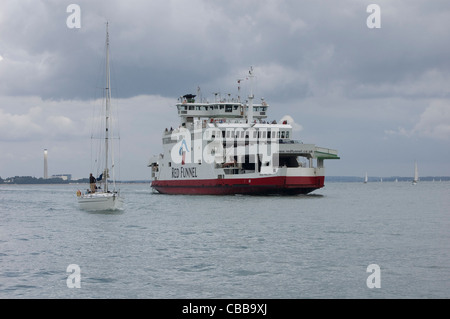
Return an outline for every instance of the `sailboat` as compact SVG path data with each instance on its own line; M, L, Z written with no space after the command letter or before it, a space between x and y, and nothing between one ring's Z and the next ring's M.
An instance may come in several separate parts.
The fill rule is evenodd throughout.
M102 119L104 126L104 144L100 146L100 156L103 157L102 161L95 161L96 163L102 162L101 173L95 184L91 184L91 190L86 191L85 193L77 192L78 203L81 209L92 211L108 211L121 210L123 207L124 198L120 195L120 191L116 189L114 151L114 138L112 134L111 99L109 56L109 38L108 23L106 23L106 78L104 118ZM96 186L98 182L99 187Z
M415 162L415 166L414 177L412 184L415 185L416 185L419 179L418 171L417 162Z
M367 183L368 181L368 177L367 172L366 172L364 180L364 183Z

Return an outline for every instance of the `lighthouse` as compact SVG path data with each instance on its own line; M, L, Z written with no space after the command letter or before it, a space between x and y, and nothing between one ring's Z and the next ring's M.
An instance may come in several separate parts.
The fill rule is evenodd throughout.
M48 179L48 164L47 162L48 158L48 154L47 149L44 149L44 179Z

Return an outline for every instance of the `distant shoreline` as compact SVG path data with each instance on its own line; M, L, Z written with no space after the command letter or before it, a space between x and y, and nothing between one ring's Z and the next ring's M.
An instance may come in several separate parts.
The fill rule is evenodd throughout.
M0 178L0 185L37 185L41 184L50 185L75 184L73 185L84 184L89 184L89 178L74 180L65 180L61 178L51 178L47 179L28 176L16 176L14 177L9 177L5 179ZM411 182L414 177L402 177L398 176L382 177L370 177L369 175L368 182ZM355 176L325 176L325 182L364 182L364 178ZM450 176L426 176L419 179L421 181L427 181L431 182L450 181ZM125 180L121 181L116 181L116 183L123 184L150 184L152 180Z
M61 178L50 178L46 179L42 178L38 178L30 176L16 176L14 177L9 177L5 179L0 178L0 185L38 185L43 184L47 185L51 184L55 185L70 184L89 184L89 178L74 180L65 180ZM137 184L139 183L146 184L152 182L149 180L126 180L122 181L116 181L116 183L124 184L129 183Z

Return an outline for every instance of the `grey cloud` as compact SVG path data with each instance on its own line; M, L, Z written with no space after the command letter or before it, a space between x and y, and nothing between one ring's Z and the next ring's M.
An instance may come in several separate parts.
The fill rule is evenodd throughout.
M110 20L112 58L118 76L121 97L128 97L141 94L160 94L176 97L189 87L206 86L218 78L235 77L236 70L256 66L277 65L304 75L304 83L279 81L284 85L274 89L275 98L304 97L323 94L328 90L339 90L350 97L391 95L395 93L378 88L388 85L401 85L434 69L450 71L448 40L450 29L450 4L438 0L432 5L418 1L379 1L382 11L382 28L375 30L366 28L367 3L351 1L332 3L328 1L229 1L213 2L197 1L131 1L125 4L119 1L77 1L81 8L82 29L69 29L66 25L66 4L56 1L19 2L10 1L2 5L6 10L0 38L6 71L0 75L0 79L8 83L2 90L5 95L36 94L46 98L92 98L92 89L102 60L105 20ZM231 83L219 83L221 87L231 87ZM367 88L373 88L375 92L367 92Z

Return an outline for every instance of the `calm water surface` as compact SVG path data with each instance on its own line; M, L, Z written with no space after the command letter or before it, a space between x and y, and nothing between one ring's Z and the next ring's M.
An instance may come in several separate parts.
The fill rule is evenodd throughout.
M415 186L405 182L385 183L327 183L326 187L308 196L176 196L153 194L147 184L121 184L121 190L126 199L125 210L114 214L92 213L79 210L76 201L76 190L86 185L0 185L0 298L296 298L450 298L450 182L422 182ZM80 289L67 287L67 267L72 264L80 266ZM368 288L366 281L371 274L366 269L371 264L379 264L381 288Z

